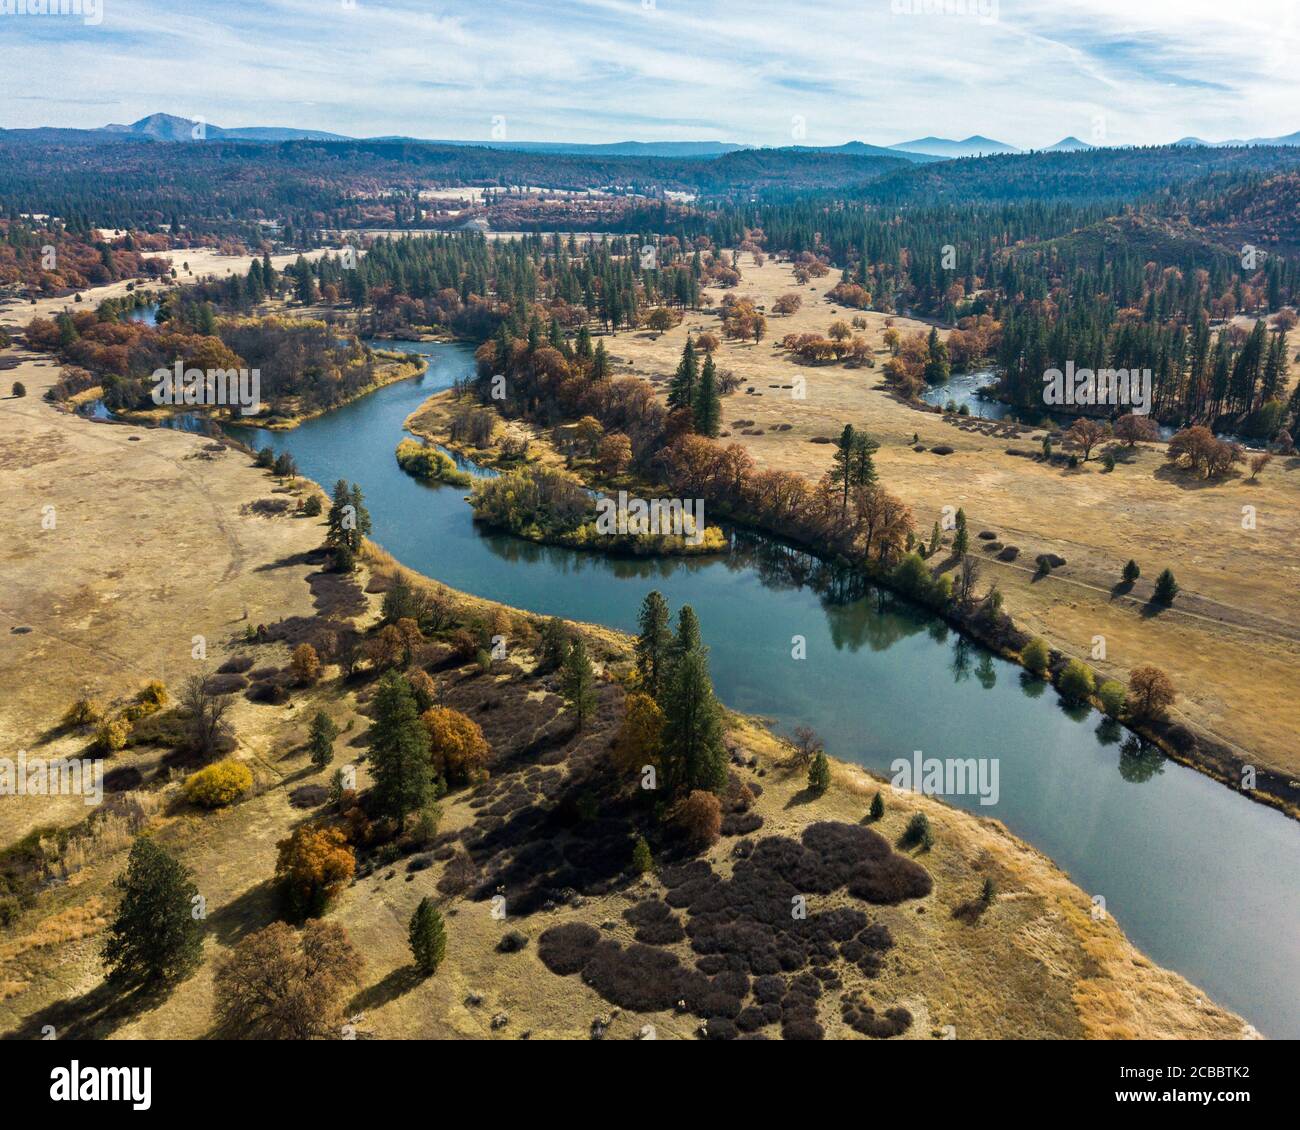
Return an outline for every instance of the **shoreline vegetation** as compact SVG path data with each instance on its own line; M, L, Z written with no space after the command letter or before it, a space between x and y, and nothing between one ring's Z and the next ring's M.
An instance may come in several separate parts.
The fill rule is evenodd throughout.
M228 714L236 732L217 751L252 770L253 787L216 811L177 806L182 785L141 779L123 802L136 805L133 827L204 877L209 905L241 929L216 938L199 961L224 965L244 934L265 926L275 911L262 889L296 894L293 847L319 848L347 864L344 879L319 892L332 925L366 937L367 984L388 984L408 960L402 919L390 912L426 892L453 904L513 873L498 810L518 819L520 794L554 818L563 809L564 863L596 861L583 836L605 835L607 820L583 814L615 746L636 736L629 724L637 686L631 637L599 625L563 625L588 643L594 686L585 691L568 668L545 672L548 620L459 592L403 566L362 537L355 574L333 572L318 547L327 526L277 515L234 520L281 534L241 564L240 597L257 608L291 613L230 637L210 662L249 697ZM823 839L865 841L908 876L929 876L906 895L871 894L868 944L857 947L868 981L853 972L843 1011L824 1002L807 1031L836 1036L941 1038L950 1025L964 1038L1035 1035L1074 1038L1249 1037L1251 1028L1178 974L1154 965L1056 864L1001 824L916 792L895 792L864 768L819 755L825 773L814 790L800 752L761 724L724 710L729 802L721 835L706 846L656 839L648 869L613 856L614 884L555 908L556 917L516 917L524 936L527 993L502 980L500 928L485 913L450 916L448 959L431 998L423 987L366 1000L367 1025L383 1035L486 1035L507 1002L509 1030L580 1036L591 1026L592 996L553 959L560 936L593 933L627 909L626 890L653 904L703 866L725 872L741 844L788 851ZM377 789L378 746L357 766L356 789L327 790L333 749L318 762L315 738L303 741L308 719L328 715L343 733L373 722L384 680L396 672L452 714L475 715L491 748L491 776L456 783L406 832L365 804ZM5 1007L17 1032L36 1031L53 1009L69 1035L196 1035L210 1030L211 982L202 974L168 986L168 1007L89 1015L63 999L65 984L100 975L95 946L28 946L21 949ZM107 925L107 900L130 838L86 850L76 881L45 887L17 911L23 937L77 926L83 938ZM128 769L182 719L160 694L164 708L140 725L117 756ZM652 1018L665 1037L702 1036L705 1026L656 997L625 1011ZM207 489L248 495L248 466L220 459L201 466ZM484 1010L443 1008L440 984L486 997ZM300 600L267 602L268 585L300 585ZM511 639L509 657L496 660L483 644L494 633ZM300 478L288 489L305 496L329 496L311 480ZM709 1038L725 1038L735 1021L707 1019ZM544 838L514 843L540 865ZM218 538L218 513L201 508L197 518ZM169 446L196 448L199 436L161 436ZM405 858L409 885L384 882ZM591 690L596 700L588 723L577 705ZM224 445L255 458L248 446L230 438ZM289 715L256 703L295 704ZM398 597L399 580L423 599ZM887 1014L874 1018L862 992ZM627 990L603 985L606 1001ZM875 960L887 948L904 960Z
M474 478L468 473L457 469L454 460L431 444L404 437L395 448L395 457L402 470L413 477L427 481L434 481L468 489Z
M853 565L786 531L772 528L752 516L717 503L710 507L731 524L784 541L829 563L861 569L867 579L919 604L964 635L1022 669L1023 677L1040 679L1057 689L1064 705L1092 707L1178 763L1195 770L1238 793L1300 821L1300 784L1281 772L1256 767L1226 743L1203 731L1195 732L1166 716L1141 719L1127 713L1122 685L1108 683L1084 663L1045 644L1017 626L997 595L992 603L954 601L952 578L944 571L933 577L924 557L910 551L894 569L875 568L870 560ZM511 451L502 450L500 422L480 446L452 438L450 409L459 399L458 389L437 391L407 418L405 428L429 443L435 442L485 466L518 466L517 436L507 441ZM650 497L666 489L625 470L615 476L602 471L596 459L577 459L560 453L552 437L541 429L534 429L523 448L534 469L570 467L584 487L590 490L626 489ZM527 531L526 523L488 522L496 528L536 541L546 540ZM587 537L566 541L552 538L552 543L583 549L594 548ZM1254 789L1240 788L1248 767L1256 774ZM710 552L726 552L726 539ZM960 570L954 555L947 564ZM1120 687L1118 703L1111 688Z

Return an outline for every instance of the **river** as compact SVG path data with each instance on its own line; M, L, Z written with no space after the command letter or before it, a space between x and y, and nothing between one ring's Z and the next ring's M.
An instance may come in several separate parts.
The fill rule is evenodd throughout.
M836 575L769 539L741 537L729 555L705 559L620 560L479 532L461 489L416 481L399 470L393 454L405 417L431 394L473 370L471 349L455 344L388 342L375 344L420 353L430 361L426 375L384 388L288 432L234 428L244 442L293 452L301 471L329 491L340 477L360 484L373 520L373 538L407 565L458 589L537 612L634 630L637 608L648 589L660 588L674 610L690 602L700 615L717 693L731 708L765 717L785 733L799 723L814 726L833 755L887 773L895 757L998 758L998 803L983 806L977 796L949 798L979 815L995 817L1052 858L1090 895L1100 896L1132 940L1155 961L1180 972L1271 1037L1300 1038L1300 830L1293 821L1149 750L1092 710L1065 710L1052 689L949 630L943 622L885 593ZM807 658L791 657L802 636Z

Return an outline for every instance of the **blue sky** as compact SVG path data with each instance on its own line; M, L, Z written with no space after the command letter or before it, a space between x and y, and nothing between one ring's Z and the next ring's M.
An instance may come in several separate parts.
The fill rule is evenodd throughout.
M725 140L758 145L837 144L854 138L884 145L928 134L959 138L978 132L1025 147L1049 144L1068 134L1109 144L1155 144L1191 134L1211 139L1278 135L1300 130L1300 4L1295 0L735 0L480 0L474 3L427 0L79 0L102 9L99 22L71 15L0 14L0 126L97 126L163 111L227 126L284 125L354 134L484 139L496 129L514 140ZM5 9L40 0L0 0Z

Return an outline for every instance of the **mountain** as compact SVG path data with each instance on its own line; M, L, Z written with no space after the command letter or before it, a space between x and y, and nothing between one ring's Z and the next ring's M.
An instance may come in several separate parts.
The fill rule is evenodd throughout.
M931 136L890 146L889 148L898 152L923 154L945 158L954 158L1022 152L1016 147L977 134L960 141L956 141Z
M828 154L842 154L851 156L901 158L914 162L926 162L945 159L934 154L905 151L895 147L885 147L873 145L855 140L835 146L791 146L786 148L791 151Z
M129 125L111 124L103 127L100 132L121 134L164 141L193 141L197 121L164 113L154 113ZM345 136L326 132L279 127L249 127L228 129L204 122L202 136L209 139L268 141L313 140L348 140Z
M1073 152L1089 150L1096 147L1071 135L1044 149L1043 152Z

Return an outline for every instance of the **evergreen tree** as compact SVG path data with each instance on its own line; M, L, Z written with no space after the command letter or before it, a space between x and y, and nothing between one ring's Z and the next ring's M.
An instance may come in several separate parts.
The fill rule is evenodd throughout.
M1171 570L1166 568L1159 575L1156 581L1154 591L1154 600L1158 603L1168 605L1172 604L1180 589Z
M688 335L683 351L681 360L669 387L667 402L669 409L683 409L692 410L695 402L696 387L699 376L698 362L692 339Z
M434 974L446 955L446 930L442 916L431 898L425 896L419 903L410 920L408 931L408 941L416 967L425 977Z
M672 643L672 654L675 659L690 651L704 651L701 638L699 619L690 605L684 605L679 613L677 631Z
M1123 568L1122 577L1124 582L1130 584L1134 583L1140 576L1140 568L1134 559L1130 559Z
M569 649L569 633L563 621L556 617L551 617L542 625L537 669L538 673L547 673L559 669L567 656Z
M814 756L808 772L808 787L815 795L820 796L830 787L831 779L828 759L824 751L819 750Z
M369 736L369 751L377 808L401 822L408 812L423 806L432 796L429 735L420 718L414 696L405 678L390 671L379 683L373 701L373 718Z
M939 337L936 329L932 327L928 341L928 355L924 370L924 376L927 383L938 384L947 381L950 374L950 366L947 345Z
M101 954L110 981L128 983L139 981L167 980L188 972L199 961L202 945L202 926L192 913L198 893L189 871L150 837L142 835L133 842L125 872L112 884L123 895Z
M712 354L708 354L705 359L695 396L694 407L694 426L697 433L715 439L720 431L721 421L721 402Z
M836 448L829 477L831 483L841 488L842 496L842 518L846 515L848 498L853 484L853 453L856 432L851 424L845 424Z
M872 821L878 821L883 817L885 810L882 794L878 790L874 796L870 808L870 817Z
M661 593L656 590L649 593L644 599L638 616L639 632L635 645L636 669L639 680L646 693L657 701L663 692L669 664L672 644L672 636L669 624L669 609Z
M969 535L967 527L967 520L963 509L959 508L956 515L956 528L954 536L953 551L955 557L959 560L965 556L969 549Z
M319 769L323 769L331 763L334 755L333 744L339 733L338 726L322 711L318 711L312 720L308 745L311 752L311 762Z
M653 856L649 844L643 835L638 837L633 849L632 860L632 869L635 874L644 875L654 870Z
M592 374L593 379L600 380L606 379L609 375L609 362L603 339L597 342L595 352L593 357Z
M580 636L575 636L571 643L562 668L561 685L563 695L574 713L578 730L582 729L596 705L595 674L585 648L585 644Z
M726 754L719 708L714 696L706 659L701 650L695 648L684 653L676 660L665 697L662 757L670 790L692 791L698 789L721 792L726 783Z

